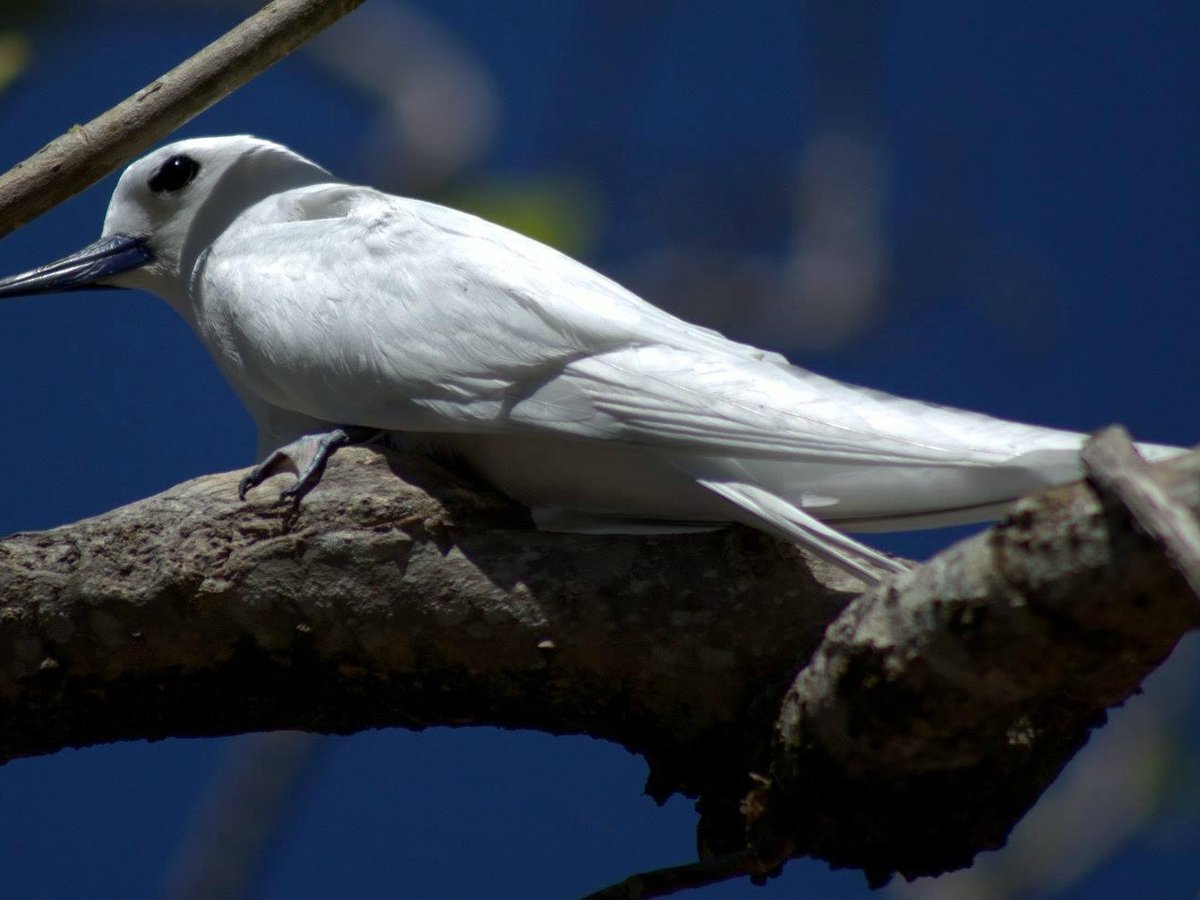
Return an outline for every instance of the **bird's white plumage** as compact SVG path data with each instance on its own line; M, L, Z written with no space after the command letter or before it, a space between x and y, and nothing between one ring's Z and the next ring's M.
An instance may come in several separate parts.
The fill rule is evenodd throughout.
M114 280L163 296L187 319L260 425L260 454L298 435L336 425L360 425L406 434L458 453L503 491L529 504L543 527L605 531L685 529L739 520L790 538L870 578L870 565L896 568L887 559L824 524L880 530L982 519L1025 491L1077 476L1080 436L912 401L834 382L790 365L784 358L728 339L660 311L596 272L537 242L462 212L343 183L285 148L246 136L179 141L130 166L109 207L104 232L145 234L157 257L153 265ZM144 186L165 159L183 153L200 163L196 180L172 196L155 195ZM1176 451L1150 447L1152 456Z

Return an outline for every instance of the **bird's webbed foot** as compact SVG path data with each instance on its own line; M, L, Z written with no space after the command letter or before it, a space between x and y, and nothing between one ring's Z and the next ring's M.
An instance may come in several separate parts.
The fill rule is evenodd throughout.
M370 442L382 434L379 430L354 426L344 426L325 433L305 435L275 450L256 466L240 481L238 490L239 498L245 501L246 493L279 472L290 471L296 473L296 480L279 494L278 503L298 506L303 497L319 483L324 473L327 462L340 447Z

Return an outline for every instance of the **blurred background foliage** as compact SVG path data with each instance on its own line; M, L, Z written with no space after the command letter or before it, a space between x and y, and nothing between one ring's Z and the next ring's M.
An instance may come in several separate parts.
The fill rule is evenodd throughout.
M1007 416L1086 430L1119 419L1145 439L1193 444L1200 190L1200 8L1097 2L1015 7L821 0L733 5L719 2L372 0L300 53L188 125L184 135L249 131L287 143L347 178L469 209L579 256L667 309L848 380ZM644 868L685 862L693 852L690 804L677 798L661 810L636 795L645 766L621 750L582 738L439 729L419 735L390 730L341 740L285 735L102 748L13 763L0 772L0 897L571 896ZM243 414L184 329L157 306L78 298L6 309L0 322L0 402L26 435L87 435L86 441L12 442L0 451L0 470L27 476L5 493L0 530L47 527L123 503L199 473L247 464L253 436ZM887 889L919 898L1200 897L1200 734L1196 714L1198 651L1193 639L1096 738L1016 831L1009 846L956 875ZM0 151L8 165L134 90L228 28L258 4L233 0L0 0ZM101 187L49 214L0 245L0 268L18 270L81 244L97 231L108 191ZM862 877L799 861L764 889L730 883L701 897L865 897ZM955 535L880 538L895 551L925 556Z
M0 92L7 88L9 84L23 72L29 60L29 42L23 34L17 31L0 31Z

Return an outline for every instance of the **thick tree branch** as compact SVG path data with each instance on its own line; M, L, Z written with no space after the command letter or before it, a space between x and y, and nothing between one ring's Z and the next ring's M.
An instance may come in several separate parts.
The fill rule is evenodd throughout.
M83 126L76 126L0 177L0 237L95 183L290 53L294 49L361 4L364 0L272 0L254 15L192 57Z
M813 659L798 675L783 701L769 779L747 799L752 840L762 853L814 855L861 868L877 883L898 872L913 878L967 865L980 849L1002 846L1009 831L1113 707L1129 698L1187 630L1200 624L1200 606L1166 546L1137 532L1126 511L1101 502L1085 484L1072 484L1018 502L1003 522L853 602L831 627ZM1200 454L1152 467L1164 503L1194 520L1200 510Z
M996 846L1114 704L1125 700L1200 615L1200 607L1162 549L1080 483L1022 501L1006 521L861 598L855 582L779 542L745 529L660 538L565 536L533 532L522 509L454 478L429 462L357 449L342 452L296 518L266 503L236 501L237 473L201 478L139 503L52 532L14 535L0 543L0 756L7 758L112 740L291 728L340 733L387 725L494 724L605 737L647 756L653 796L680 791L700 798L702 850L723 860L685 877L709 881L718 869L764 874L792 855L809 854L865 869L872 878L931 873L966 864L977 850ZM1164 494L1194 514L1200 509L1200 454L1153 468Z
M709 777L707 761L693 773L689 756L701 745L729 759L740 752L739 723L772 683L766 715L800 661L816 646L826 625L853 595L857 583L833 569L809 575L795 549L747 530L654 539L552 535L533 531L524 510L493 494L478 492L427 462L354 449L341 451L296 519L269 503L275 481L261 487L250 505L236 500L236 474L205 477L103 516L49 532L15 535L0 542L0 722L0 758L110 740L285 728L346 732L373 726L486 723L606 736L665 761L658 795Z

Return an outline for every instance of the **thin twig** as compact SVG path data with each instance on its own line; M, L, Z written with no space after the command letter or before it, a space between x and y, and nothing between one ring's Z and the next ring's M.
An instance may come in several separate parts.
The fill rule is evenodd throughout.
M72 125L67 132L0 177L0 237L87 188L242 85L361 4L364 0L274 0L229 32L159 78L83 126Z
M750 851L743 851L706 860L678 866L652 870L634 875L586 896L582 900L647 900L754 874L761 868Z
M1117 500L1146 535L1162 544L1168 555L1195 593L1200 597L1200 523L1190 511L1172 498L1156 479L1154 470L1141 457L1125 429L1118 426L1112 426L1094 434L1083 448L1082 461L1089 480L1097 490Z

